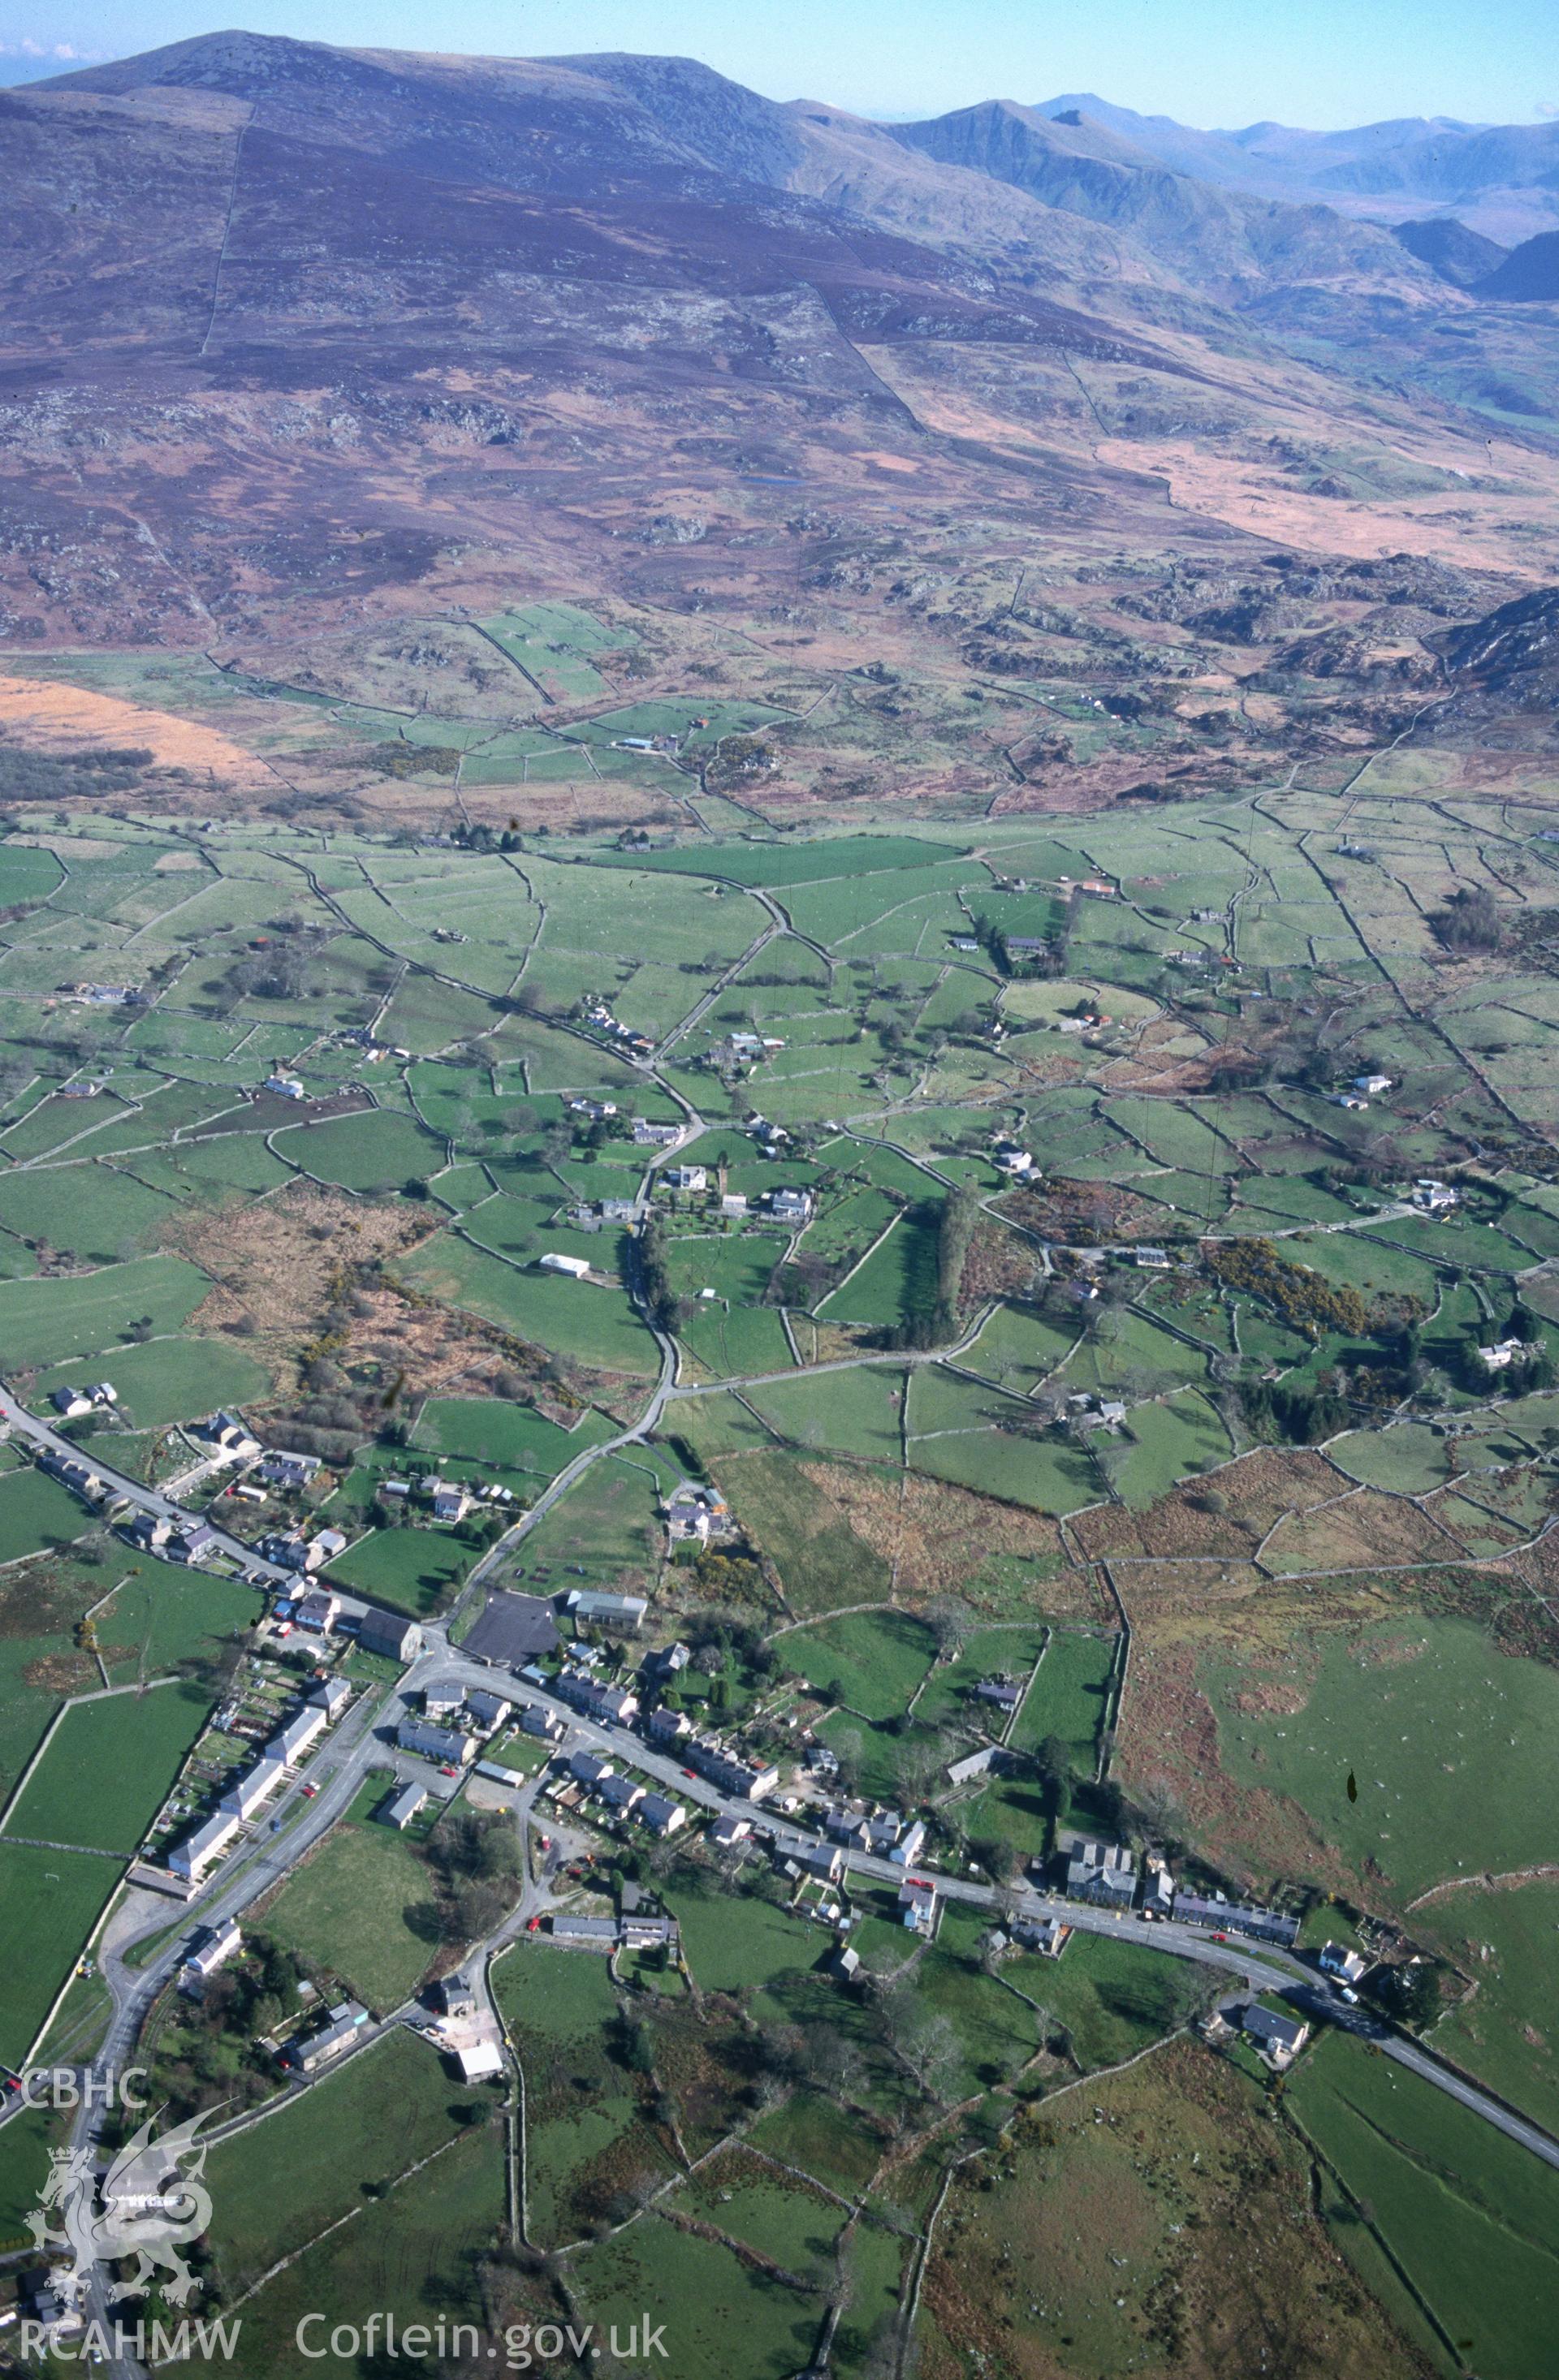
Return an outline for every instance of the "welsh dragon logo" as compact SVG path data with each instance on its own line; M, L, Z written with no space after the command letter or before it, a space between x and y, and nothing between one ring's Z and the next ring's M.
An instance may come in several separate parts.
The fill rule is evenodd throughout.
M91 2282L93 2265L134 2257L135 2273L104 2290L107 2304L147 2294L159 2272L168 2275L164 2294L172 2305L183 2307L201 2285L180 2251L208 2228L213 2202L201 2180L208 2144L195 2142L201 2113L156 2139L152 2116L116 2154L100 2180L89 2147L55 2149L41 2204L28 2218L36 2247L43 2252L65 2252L72 2261L58 2275L63 2289L79 2292ZM58 2209L61 2228L50 2226L49 2213Z

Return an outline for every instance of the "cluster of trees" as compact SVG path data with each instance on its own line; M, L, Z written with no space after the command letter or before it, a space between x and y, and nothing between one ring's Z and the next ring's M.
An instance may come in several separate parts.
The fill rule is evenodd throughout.
M679 1303L670 1282L667 1260L670 1248L663 1217L653 1209L645 1219L636 1245L641 1291L649 1315L658 1328L669 1333L676 1329L680 1311Z
M372 747L366 757L370 766L379 773L397 781L430 774L452 778L457 774L462 756L458 748L420 745L392 739Z
M152 765L156 755L143 747L104 747L57 755L31 750L0 739L0 800L28 804L74 799L99 800L105 795L129 791L138 784L142 771Z
M1206 1259L1210 1272L1225 1286L1261 1298L1275 1309L1290 1326L1313 1341L1329 1330L1361 1338L1399 1325L1418 1313L1412 1300L1405 1300L1386 1312L1371 1307L1358 1290L1347 1284L1337 1286L1309 1267L1293 1264L1282 1257L1272 1241L1261 1236L1207 1247Z
M1434 914L1431 922L1444 947L1454 952L1488 953L1497 950L1502 935L1501 918L1492 892L1486 886L1458 888L1449 897L1443 908Z
M920 1269L921 1278L912 1285L910 1308L905 1318L878 1333L880 1343L889 1348L927 1349L940 1346L956 1335L963 1277L980 1209L978 1194L967 1184L954 1191L944 1203L937 1220L932 1263Z
M242 2104L253 2104L267 2095L274 2079L272 2054L257 2045L300 2008L299 1984L313 1977L308 1961L264 1933L246 1933L243 1957L208 1980L200 2000L180 2000L177 2022L166 2027L158 2041L155 2083L176 2120L235 2096Z
M446 1940L476 1941L493 1930L512 1905L521 1876L521 1853L515 1824L505 1813L467 1810L438 1827L421 1854L436 1881L435 1916L438 1931Z

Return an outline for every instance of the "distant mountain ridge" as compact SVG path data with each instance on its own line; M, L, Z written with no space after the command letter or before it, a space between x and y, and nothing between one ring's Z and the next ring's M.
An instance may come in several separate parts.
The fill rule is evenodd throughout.
M1407 118L1331 132L1312 132L1265 121L1236 130L1199 130L1162 115L1143 115L1091 94L1066 94L1038 103L1032 113L1053 119L1078 114L1177 171L1224 187L1293 200L1312 200L1389 224L1441 210L1504 247L1559 224L1559 123L1492 127L1447 118Z

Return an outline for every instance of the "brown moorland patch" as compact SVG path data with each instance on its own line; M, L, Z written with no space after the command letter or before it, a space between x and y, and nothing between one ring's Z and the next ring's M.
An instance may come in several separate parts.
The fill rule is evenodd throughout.
M1274 2131L1258 2084L1195 2042L1176 2040L1127 2071L1095 2082L1021 2121L1007 2148L968 2168L950 2196L926 2276L926 2301L936 2325L923 2364L926 2380L954 2380L971 2362L1022 2380L1077 2380L1103 2372L1171 2369L1188 2380L1242 2380L1269 2366L1271 2342L1284 2341L1283 2369L1309 2380L1427 2380L1430 2366L1398 2335L1331 2241L1312 2204L1309 2155L1290 2133Z
M1409 1500L1366 1488L1303 1514L1284 1520L1268 1539L1261 1556L1264 1565L1278 1572L1329 1572L1456 1560L1463 1553L1462 1543Z
M1114 1612L1089 1571L1067 1566L1059 1528L1053 1521L981 1497L970 1490L911 1475L899 1481L850 1466L806 1462L802 1473L834 1504L856 1535L894 1567L895 1601L910 1605L956 1595L979 1609L1001 1606L1003 1616L1011 1616L993 1579L982 1582L981 1571L1010 1558L1054 1566L1035 1580L1033 1609L1111 1625Z

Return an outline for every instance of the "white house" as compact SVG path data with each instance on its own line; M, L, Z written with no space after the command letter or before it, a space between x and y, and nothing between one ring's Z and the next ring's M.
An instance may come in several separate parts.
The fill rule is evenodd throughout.
M1525 1342L1513 1337L1508 1337L1492 1345L1481 1346L1477 1350L1481 1362L1488 1370L1498 1371L1507 1368L1529 1352Z
M1368 1958L1358 1950L1329 1940L1321 1949L1318 1962L1323 1972L1351 1987L1357 1985L1368 1971L1370 1963Z
M278 1070L267 1078L264 1087L268 1092L296 1100L302 1100L306 1096L305 1087L300 1080Z
M706 1168L695 1165L667 1167L664 1179L671 1189L691 1192L700 1192L706 1190L708 1178Z
M203 1928L193 1943L181 1971L179 1988L186 1996L198 1998L209 1978L242 1949L241 1931L235 1921L229 1920L222 1926Z
M1379 1096L1392 1088L1394 1078L1382 1074L1370 1073L1353 1078L1353 1088L1368 1097Z

